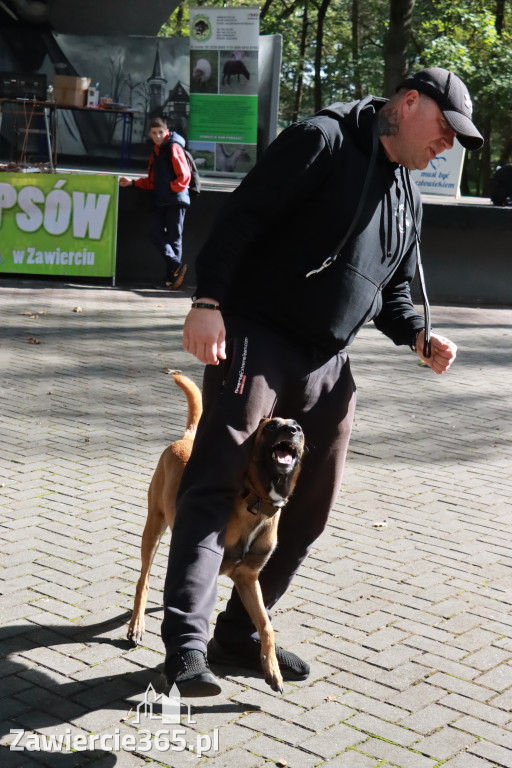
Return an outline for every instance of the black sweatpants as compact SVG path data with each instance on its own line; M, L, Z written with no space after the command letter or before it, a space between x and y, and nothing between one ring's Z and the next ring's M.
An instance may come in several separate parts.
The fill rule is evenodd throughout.
M315 539L322 533L341 486L342 474L354 416L356 394L346 350L325 361L258 324L236 318L227 320L227 360L205 369L203 392L203 411L191 455L179 489L175 524L172 535L164 594L164 616L162 634L168 658L181 649L205 650L209 634L209 620L216 603L218 574L223 554L224 535L235 497L244 489L244 473L248 464L252 436L261 418L272 415L298 420L305 433L307 451L293 496L282 512L278 529L278 546L261 573L260 580L266 608L270 609L285 592ZM215 635L220 642L241 642L257 634L234 587L224 612L217 619Z

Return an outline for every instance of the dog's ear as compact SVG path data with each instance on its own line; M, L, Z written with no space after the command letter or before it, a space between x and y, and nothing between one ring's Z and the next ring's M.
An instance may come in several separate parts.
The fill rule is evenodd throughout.
M254 457L254 451L257 447L258 443L266 424L270 420L267 418L261 418L259 423L252 436L251 439L253 443L253 459Z

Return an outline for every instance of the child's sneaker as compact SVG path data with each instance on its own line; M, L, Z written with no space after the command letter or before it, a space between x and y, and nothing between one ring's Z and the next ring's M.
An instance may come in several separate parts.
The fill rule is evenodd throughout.
M172 290L178 290L182 285L188 268L187 265L180 265L173 274L172 279L165 284Z

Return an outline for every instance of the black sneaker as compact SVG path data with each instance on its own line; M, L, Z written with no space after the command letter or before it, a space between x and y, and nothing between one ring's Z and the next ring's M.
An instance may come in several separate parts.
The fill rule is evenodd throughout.
M164 676L169 687L176 683L181 697L202 697L218 695L221 691L221 685L209 668L206 654L197 650L186 650L177 653L164 663Z
M213 637L209 642L207 648L207 655L209 663L225 666L234 666L247 668L262 672L260 659L261 643L259 639L250 638L247 642L236 644L221 644ZM295 654L287 651L276 645L275 650L281 673L284 680L305 680L311 671L308 664Z
M173 290L178 290L182 286L188 267L183 264L178 267L175 271L170 279L166 284L169 289Z

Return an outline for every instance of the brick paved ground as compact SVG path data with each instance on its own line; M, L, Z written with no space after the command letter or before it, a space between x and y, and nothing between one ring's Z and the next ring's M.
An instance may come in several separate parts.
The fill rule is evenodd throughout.
M359 391L359 405L344 486L331 520L274 618L279 642L312 662L312 677L302 684L286 684L284 695L275 695L259 678L235 675L225 678L223 694L212 700L191 700L193 724L182 718L186 744L205 749L217 733L218 740L204 756L141 742L134 719L134 709L163 661L159 629L168 534L155 561L144 646L132 650L124 639L139 566L139 540L145 516L145 492L161 449L182 434L186 405L164 368L181 368L199 382L202 367L180 350L181 325L189 304L187 295L27 281L0 283L0 448L1 546L0 647L1 765L10 768L81 766L136 768L147 765L255 768L265 765L342 768L479 768L512 767L512 540L510 519L512 411L511 309L434 308L434 322L459 344L459 359L448 375L437 377L367 326L353 347L351 360ZM96 742L75 753L41 751L41 735L68 738L92 733L110 738L117 733L128 748L105 752ZM24 752L9 750L13 728L23 731ZM163 724L146 718L139 726L156 731ZM220 583L219 601L228 596L228 581Z

